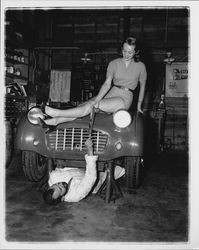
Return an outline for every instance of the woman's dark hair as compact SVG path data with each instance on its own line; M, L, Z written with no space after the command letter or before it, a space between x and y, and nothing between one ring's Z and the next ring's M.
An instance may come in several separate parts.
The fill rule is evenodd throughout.
M121 49L122 47L123 49L123 45L126 43L131 46L135 46L135 53L134 58L135 62L138 62L140 59L140 49L137 43L136 38L132 37L127 37L122 43Z

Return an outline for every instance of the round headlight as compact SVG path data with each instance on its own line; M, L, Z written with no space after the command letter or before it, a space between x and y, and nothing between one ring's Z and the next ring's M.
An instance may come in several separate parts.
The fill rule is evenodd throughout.
M117 112L113 114L113 121L116 126L120 128L125 128L130 125L132 119L130 113L128 111L124 110L121 110L117 111Z
M39 118L44 119L44 115L41 109L36 107L33 107L33 108L29 110L27 117L28 117L29 122L35 125L39 124L40 120L39 122Z

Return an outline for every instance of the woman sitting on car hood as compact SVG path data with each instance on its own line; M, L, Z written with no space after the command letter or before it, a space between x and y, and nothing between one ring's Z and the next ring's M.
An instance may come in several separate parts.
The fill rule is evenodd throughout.
M101 88L97 96L86 102L74 108L62 110L53 108L46 106L45 109L46 114L52 118L44 120L47 125L55 125L88 115L91 111L93 107L108 113L113 113L120 109L128 110L132 103L133 99L134 91L139 82L140 86L137 108L137 112L138 111L142 113L142 108L141 108L144 96L147 74L145 66L143 62L139 61L139 49L137 48L136 39L129 36L122 44L122 58L118 58L110 62L108 66L106 75L106 79Z

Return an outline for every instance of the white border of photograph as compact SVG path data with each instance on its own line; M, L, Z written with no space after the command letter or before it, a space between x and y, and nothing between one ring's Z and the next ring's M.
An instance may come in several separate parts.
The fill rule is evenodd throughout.
M1 86L0 84L1 106L0 112L1 120L1 127L3 132L0 134L1 150L1 173L2 179L0 183L1 197L1 211L0 222L2 226L0 238L0 248L5 249L87 249L140 249L199 249L199 182L199 150L198 143L199 139L198 132L199 128L198 124L199 108L199 38L199 30L198 26L199 20L199 1L102 1L53 1L45 1L37 0L33 1L23 0L17 0L13 1L7 0L1 0L1 63L0 67L1 73ZM4 237L5 233L5 166L5 147L5 142L4 107L4 92L5 94L4 81L4 14L5 8L11 7L24 8L40 8L44 9L57 8L116 8L139 7L144 7L148 8L155 7L166 7L169 6L190 7L190 35L189 40L190 54L189 71L190 73L188 82L189 88L189 143L190 147L189 152L189 221L189 241L187 244L181 243L150 243L144 242L143 244L137 243L123 242L115 244L114 243L98 242L97 243L93 242L59 243L47 243L37 244L13 242L11 243L6 242Z

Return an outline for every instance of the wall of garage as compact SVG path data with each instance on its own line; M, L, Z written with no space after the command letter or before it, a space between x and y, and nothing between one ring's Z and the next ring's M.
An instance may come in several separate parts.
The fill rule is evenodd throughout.
M184 63L188 63L189 59L189 9L185 7L143 8L135 8L128 8L112 9L108 8L98 9L17 9L8 9L5 14L6 40L6 47L13 50L20 49L26 49L28 52L28 73L27 81L24 85L29 101L39 103L49 101L50 82L52 70L71 72L70 96L69 102L76 105L84 101L93 96L98 92L105 77L107 65L109 61L117 57L120 53L120 44L125 37L130 36L135 36L138 40L141 46L143 52L140 59L147 65L148 76L144 106L145 113L149 112L151 117L157 124L161 118L162 114L158 109L161 99L161 94L165 95L166 83L166 64L164 60L167 56L167 51L172 52L172 57L175 58L175 62ZM164 135L164 150L188 150L188 94L185 90L184 96L167 96L164 100L166 104L166 117ZM53 105L62 106L67 105L67 103L58 103L54 102Z

